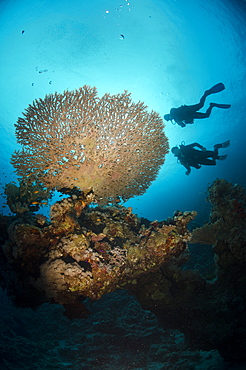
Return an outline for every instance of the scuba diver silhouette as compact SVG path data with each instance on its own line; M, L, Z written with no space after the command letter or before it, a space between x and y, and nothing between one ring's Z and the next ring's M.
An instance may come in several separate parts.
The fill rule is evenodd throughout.
M230 140L223 143L214 145L214 150L212 151L205 148L198 143L195 143L187 145L182 144L178 147L172 147L171 152L178 158L178 162L183 165L186 169L186 175L189 175L191 171L191 166L197 169L201 169L201 165L216 165L216 160L226 160L227 155L218 156L218 150L221 148L227 148L230 144ZM194 149L195 146L201 149L201 150Z
M187 106L188 105L183 105L177 108L171 108L170 113L163 116L166 121L173 120L182 127L186 127L186 124L190 124L194 123L194 119L201 119L210 117L211 112L214 107L225 109L232 107L228 104L224 104L210 103L209 107L205 113L198 112L204 105L207 96L224 90L225 88L224 83L218 83L208 90L205 91L198 104Z

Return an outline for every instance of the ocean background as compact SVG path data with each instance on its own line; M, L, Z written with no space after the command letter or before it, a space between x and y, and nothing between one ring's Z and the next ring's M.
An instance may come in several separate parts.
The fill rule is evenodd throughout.
M218 178L222 178L245 187L246 183L246 87L246 3L242 0L88 0L31 1L27 0L0 0L0 7L0 160L1 186L16 179L10 161L11 153L20 147L16 144L14 124L27 106L36 99L43 98L46 94L79 88L84 85L96 86L100 97L106 93L115 94L128 90L132 95L132 101L142 101L152 110L159 112L161 116L169 112L170 108L198 103L203 92L219 82L223 82L226 88L223 92L209 96L202 111L206 110L210 102L232 104L229 110L213 109L210 118L196 121L184 128L166 121L165 131L171 147L178 145L183 141L187 144L197 142L209 149L213 149L213 145L228 140L232 141L230 147L221 150L219 154L228 154L226 161L218 161L217 166L192 169L190 176L185 176L185 168L179 164L172 153L167 154L165 163L160 170L158 177L144 195L129 200L124 206L132 207L134 213L152 220L164 220L176 211L198 211L197 225L208 221L210 208L206 201L208 185ZM1 364L0 369L85 369L228 369L236 368L224 363L216 351L210 353L200 352L195 359L185 346L181 333L164 331L151 313L144 311L136 301L125 292L113 293L92 305L92 314L88 320L72 322L62 316L62 307L45 305L36 311L14 308L2 292L1 316L4 327L1 342L4 360ZM1 194L0 203L2 213L9 214L5 198ZM176 351L183 360L178 366L175 357L166 356ZM49 213L47 207L42 209L44 214Z

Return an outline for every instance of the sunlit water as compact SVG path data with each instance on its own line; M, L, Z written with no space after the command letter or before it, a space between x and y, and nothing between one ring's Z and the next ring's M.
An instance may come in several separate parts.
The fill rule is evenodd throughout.
M73 5L67 0L57 2L39 1L33 3L26 0L20 2L12 1L2 1L0 31L2 53L0 57L1 75L1 127L1 171L5 182L13 179L12 168L8 162L13 150L17 148L14 135L14 124L23 111L34 99L44 97L46 93L62 92L66 89L74 89L86 84L97 87L100 96L107 92L114 94L127 90L131 92L134 101L142 100L152 109L163 115L169 112L170 108L185 104L196 104L204 91L221 80L227 88L222 93L210 96L207 100L207 105L213 101L233 104L230 110L214 109L210 118L196 123L183 129L168 122L165 130L170 142L170 147L180 144L183 140L187 144L197 141L211 150L215 143L231 139L231 146L226 151L228 158L213 168L209 167L198 170L193 169L191 175L186 177L184 168L177 164L173 155L169 154L157 180L151 186L145 195L131 200L126 204L133 207L135 212L151 219L162 219L172 215L176 209L185 210L195 209L206 214L205 194L207 185L218 177L245 185L245 152L244 145L245 129L245 70L244 57L246 50L245 2L223 0L215 1L188 0L144 1L73 1Z

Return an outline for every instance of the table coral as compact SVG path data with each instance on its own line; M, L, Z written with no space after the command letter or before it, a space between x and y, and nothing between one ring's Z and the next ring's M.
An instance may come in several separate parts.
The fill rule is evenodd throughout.
M29 106L18 120L16 125L16 134L17 140L22 146L22 150L14 152L11 160L19 177L27 179L31 183L40 183L49 189L78 188L82 191L93 189L98 201L108 198L114 200L119 197L127 199L133 196L143 194L156 177L168 151L169 147L167 138L164 133L164 123L159 114L153 111L149 112L143 102L133 103L128 92L115 95L106 94L100 99L95 88L84 86L77 90L47 95L44 99L39 99Z

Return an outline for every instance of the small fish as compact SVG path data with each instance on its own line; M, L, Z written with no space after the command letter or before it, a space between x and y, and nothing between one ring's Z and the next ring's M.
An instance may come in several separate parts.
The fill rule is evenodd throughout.
M24 34L25 30L22 30L22 34Z
M40 75L42 73L48 72L48 69L43 69L45 70L41 70L39 71Z
M37 190L32 193L36 194L40 192L39 191Z

